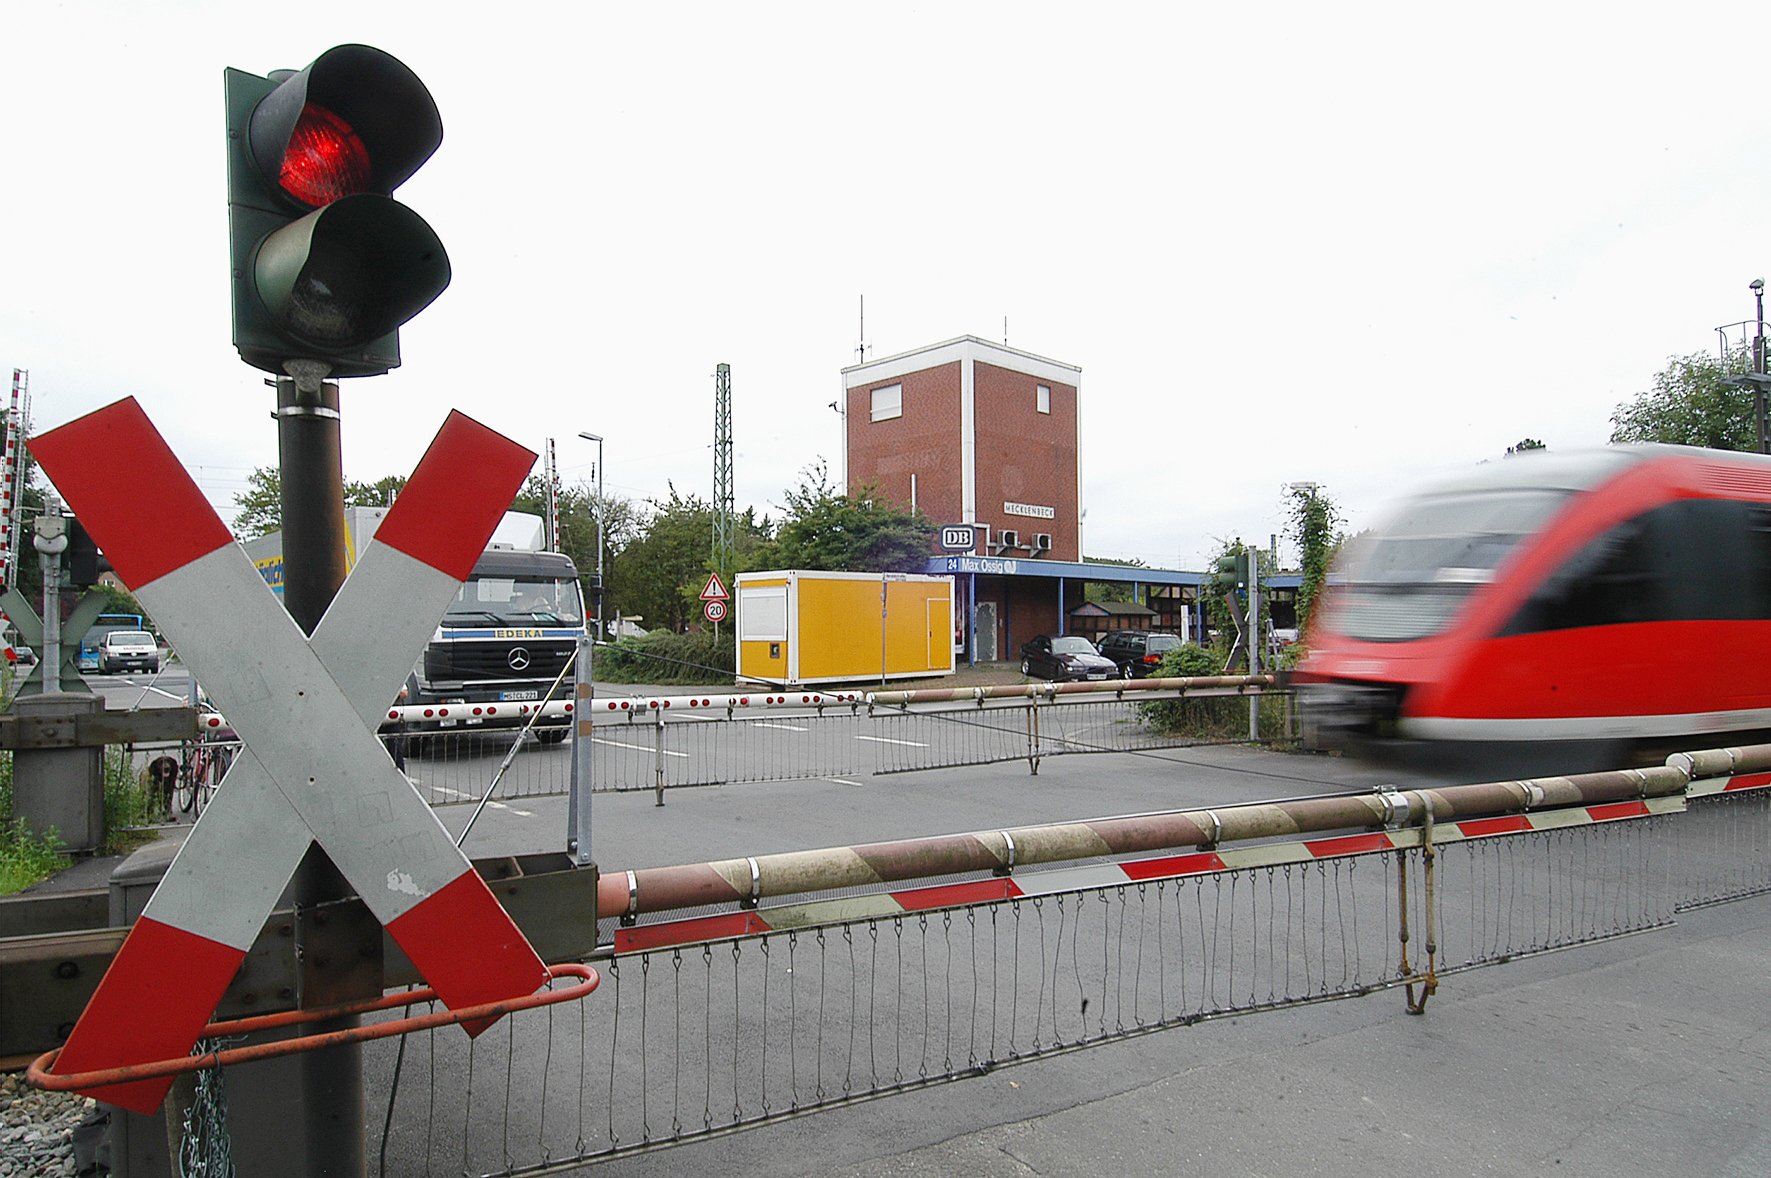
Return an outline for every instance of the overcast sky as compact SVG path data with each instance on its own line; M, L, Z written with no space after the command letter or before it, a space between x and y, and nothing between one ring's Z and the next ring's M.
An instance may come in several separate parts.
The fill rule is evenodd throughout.
M712 491L713 369L733 365L736 501L774 514L801 467L839 457L838 370L855 360L861 295L871 358L973 333L1054 359L1083 369L1081 459L1087 553L1200 568L1221 539L1282 530L1285 483L1318 481L1358 526L1410 484L1487 459L1528 435L1561 450L1604 443L1613 407L1647 387L1668 356L1716 348L1715 326L1753 316L1750 280L1771 273L1771 152L1765 149L1764 6L1510 5L1451 10L1431 5L520 4L504 5L69 3L2 7L0 365L28 369L39 431L134 394L224 516L251 469L277 461L270 392L231 348L221 71L299 68L333 43L364 41L404 59L432 88L446 127L441 150L397 195L433 224L453 260L453 286L402 332L403 368L343 386L345 474L356 480L408 472L449 407L461 409L537 450L556 437L565 479L588 480L595 451L579 430L605 435L608 489L637 499Z

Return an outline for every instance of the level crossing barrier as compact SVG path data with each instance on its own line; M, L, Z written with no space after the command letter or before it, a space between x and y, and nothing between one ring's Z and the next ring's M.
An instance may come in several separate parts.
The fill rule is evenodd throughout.
M596 1011L508 1022L471 1043L443 1035L408 1036L401 1057L375 1056L377 1090L385 1093L386 1173L524 1173L706 1137L832 1106L988 1072L996 1067L1216 1018L1391 991L1416 1014L1457 972L1665 927L1684 906L1770 890L1771 746L1690 754L1659 768L1423 790L1393 790L1069 823L602 874L602 989ZM545 1057L547 1082L512 1085L505 1078Z
M599 696L590 701L593 791L655 791L696 786L850 777L1025 760L1033 774L1047 757L1073 753L1137 751L1246 740L1245 697L1261 697L1274 712L1262 731L1289 733L1290 694L1265 675L1096 683L1007 685L951 690L872 692L777 689L661 696ZM478 802L497 773L497 798L507 801L569 793L571 751L542 730L494 726L485 704L390 707L380 736L424 798L433 806ZM545 718L571 714L568 701L513 706Z

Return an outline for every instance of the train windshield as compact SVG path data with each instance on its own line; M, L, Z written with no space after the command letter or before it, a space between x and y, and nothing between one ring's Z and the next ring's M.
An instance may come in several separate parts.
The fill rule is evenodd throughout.
M1333 577L1332 628L1346 636L1367 641L1392 642L1425 638L1445 628L1477 587L1492 580L1499 565L1521 540L1540 529L1573 492L1569 489L1511 488L1426 495L1406 503L1384 526L1351 540Z

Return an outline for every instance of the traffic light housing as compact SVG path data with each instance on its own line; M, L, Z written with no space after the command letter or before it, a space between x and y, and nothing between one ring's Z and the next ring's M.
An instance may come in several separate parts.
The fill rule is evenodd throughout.
M291 360L319 361L339 377L381 375L400 364L398 328L440 296L452 277L446 250L428 223L389 195L432 156L442 139L441 118L427 88L407 66L378 48L345 44L328 50L302 71L275 71L266 78L229 68L225 79L234 344L245 362L281 376Z
M1248 570L1249 550L1243 547L1238 547L1234 551L1223 554L1216 558L1214 565L1213 580L1220 591L1231 592L1244 588L1248 581Z
M97 584L102 574L112 570L110 562L100 552L96 543L77 518L69 518L67 531L68 543L65 556L68 584L80 587L90 587Z

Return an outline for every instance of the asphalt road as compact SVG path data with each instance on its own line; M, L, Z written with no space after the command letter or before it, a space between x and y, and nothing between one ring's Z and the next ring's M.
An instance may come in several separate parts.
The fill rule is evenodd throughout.
M1396 779L1393 774L1340 758L1279 754L1238 746L1210 746L1132 754L1073 754L1045 759L1034 776L1024 761L946 770L670 789L661 808L650 791L592 795L592 856L609 871L1036 823L1367 789ZM517 798L482 813L463 848L474 857L563 849L568 802L562 797ZM437 810L446 827L457 835L467 823L471 807L449 806ZM566 755L559 752L524 752L521 757Z

